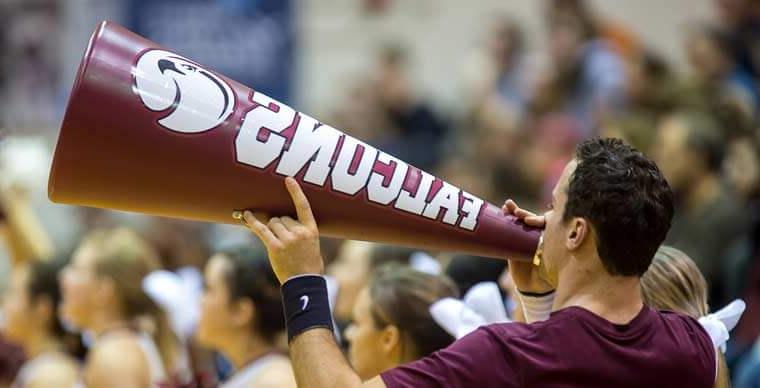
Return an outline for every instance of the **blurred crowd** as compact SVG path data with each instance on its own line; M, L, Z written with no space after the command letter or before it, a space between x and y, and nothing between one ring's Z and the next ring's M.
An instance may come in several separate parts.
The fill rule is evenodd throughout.
M694 22L684 29L683 45L689 68L676 70L621 23L607 20L582 0L555 0L544 3L548 63L535 64L519 22L506 15L493 17L481 52L467 64L462 91L468 104L463 112L439 116L412 86L404 67L407 54L401 46L389 45L380 51L372 76L354 85L332 119L338 128L346 128L414 164L430 170L499 204L507 195L540 210L548 201L551 191L578 142L593 136L620 137L656 160L677 196L677 211L667 243L690 254L708 281L711 304L718 306L738 297L757 294L760 271L760 131L758 127L758 74L760 38L760 6L748 0L715 0L719 21ZM748 318L740 330L743 347L752 342L760 330L760 320ZM752 316L760 314L758 307L751 307Z
M677 210L666 243L691 258L706 281L706 297L712 311L739 297L747 301L747 311L729 340L725 358L735 388L760 387L760 4L752 0L714 0L717 20L693 22L682 31L687 68L675 68L623 23L606 19L584 0L547 0L541 3L547 40L537 61L520 21L506 15L494 15L482 24L486 39L453 78L465 102L457 111L441 112L412 81L408 65L414 54L401 42L389 42L378 50L373 66L342 87L342 94L323 121L496 204L512 197L524 207L541 210L549 201L551 191L579 141L597 136L622 138L656 160L677 196ZM56 31L58 10L55 0L0 3L0 93L3 103L0 119L0 186L3 196L0 222L10 264L5 271L0 383L23 387L36 361L39 374L72 382L80 378L77 365L87 356L86 380L94 386L115 377L107 371L115 363L143 365L126 348L150 360L136 378L156 386L212 386L244 371L258 378L262 387L294 385L287 359L278 286L260 244L243 228L137 216L93 209L50 209L32 188L45 178L45 157L29 157L50 152L50 138L28 138L60 114L63 102L56 87L58 59L45 36ZM439 299L460 297L480 282L494 282L509 319L519 319L520 311L504 261L326 238L321 245L335 292L333 304L337 332L354 367L364 378L446 346L455 339L430 317L429 306ZM8 22L22 14L26 23ZM373 10L384 2L367 2Z

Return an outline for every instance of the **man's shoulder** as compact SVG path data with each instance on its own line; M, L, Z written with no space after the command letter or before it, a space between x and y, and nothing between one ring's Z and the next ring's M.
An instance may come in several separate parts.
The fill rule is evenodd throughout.
M561 333L566 331L568 326L577 324L577 320L570 314L553 314L550 319L531 323L518 322L500 323L484 326L480 329L503 342L525 340L544 339L548 338L550 333L557 332Z
M687 337L693 341L696 339L701 345L709 350L712 350L712 341L704 328L697 319L687 315L667 310L657 310L656 314L667 328L678 336L682 336Z
M707 336L707 334L698 320L692 317L681 313L668 310L653 310L660 319L665 325L679 327L692 333L701 333Z
M710 336L698 320L690 316L670 311L663 310L657 312L665 327L660 330L666 332L671 338L671 345L675 348L671 355L679 354L683 356L682 360L689 365L695 370L697 365L701 366L707 376L712 376L717 369L716 349ZM662 338L666 336L660 336L657 338Z
M586 332L593 332L600 329L598 319L587 317L588 313L570 308L552 314L551 318L547 320L528 324L516 322L493 324L480 328L491 337L496 340L503 343L528 341L549 342L555 340L561 340L571 333ZM632 327L628 328L637 331L646 330L655 332L663 331L674 337L677 343L681 340L696 341L702 348L712 343L706 332L696 319L685 315L669 311L660 311L649 308L644 319L637 323L638 330Z

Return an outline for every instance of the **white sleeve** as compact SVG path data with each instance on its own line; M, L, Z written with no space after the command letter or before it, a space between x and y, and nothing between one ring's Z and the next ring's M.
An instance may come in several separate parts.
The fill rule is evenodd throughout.
M527 323L531 323L539 321L543 321L548 319L552 311L553 304L556 293L553 290L551 293L540 295L536 295L524 294L518 290L518 295L521 301L525 318Z

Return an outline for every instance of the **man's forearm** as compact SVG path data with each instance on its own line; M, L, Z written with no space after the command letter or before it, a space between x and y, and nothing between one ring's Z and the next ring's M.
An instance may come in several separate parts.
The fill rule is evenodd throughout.
M329 329L318 328L302 332L290 342L290 357L298 386L302 388L319 388L326 387L349 388L357 388L362 386L362 381L356 373L350 366L334 340L333 334Z
M273 269L282 286L281 290L290 349L290 357L298 387L319 388L325 387L356 388L364 386L368 388L386 388L380 377L376 377L364 385L361 380L348 363L334 340L326 281L321 275L325 269L319 246L319 231L308 200L295 179L287 177L285 184L297 213L297 221L289 217L274 217L267 221L258 219L249 209L242 213L247 226L264 242Z

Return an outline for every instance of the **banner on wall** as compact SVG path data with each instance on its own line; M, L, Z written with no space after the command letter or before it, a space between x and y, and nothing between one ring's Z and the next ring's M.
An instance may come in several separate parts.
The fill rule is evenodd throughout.
M192 58L246 85L256 85L257 90L281 101L291 101L294 37L292 6L291 0L131 0L128 10L128 26L134 31L187 57Z

